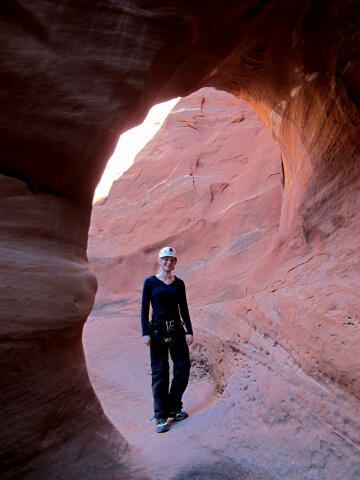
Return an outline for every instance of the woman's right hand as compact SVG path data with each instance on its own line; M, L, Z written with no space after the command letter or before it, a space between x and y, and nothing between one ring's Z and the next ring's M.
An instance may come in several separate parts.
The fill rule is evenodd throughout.
M149 346L151 345L151 339L149 335L144 335L146 336L142 336L142 339L143 343Z

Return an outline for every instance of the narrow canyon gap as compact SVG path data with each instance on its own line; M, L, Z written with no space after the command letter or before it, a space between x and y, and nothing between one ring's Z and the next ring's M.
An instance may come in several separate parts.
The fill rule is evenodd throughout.
M86 249L93 191L120 132L140 122L152 104L177 96L183 96L206 86L220 88L248 101L278 141L281 149L285 180L277 249L254 275L244 300L242 317L251 328L280 345L305 376L324 386L324 400L313 410L317 417L329 403L326 395L332 396L334 409L326 411L327 439L315 438L324 450L315 453L306 474L288 458L275 462L272 450L265 461L236 465L231 454L225 467L249 478L269 478L287 469L289 478L312 478L311 467L321 479L331 469L334 478L359 478L359 357L359 114L359 3L354 1L293 1L290 6L285 0L212 2L83 2L59 3L45 0L41 3L3 2L1 6L1 100L0 147L2 196L1 341L2 400L1 465L3 478L149 478L120 433L107 420L89 382L81 341L82 329L95 299L96 281L87 264ZM195 471L176 474L207 478L209 465L194 465ZM313 406L315 393L309 383L304 402ZM273 414L285 423L292 419L280 410Z
M83 339L90 379L108 417L139 452L139 456L152 477L173 478L177 472L184 474L185 458L190 458L192 464L208 464L207 468L201 467L204 476L213 467L215 454L207 444L207 428L220 429L229 416L223 411L224 401L233 402L235 411L248 410L246 389L241 396L231 393L234 371L252 384L256 377L248 374L260 366L247 355L251 348L267 361L266 341L250 328L243 316L247 295L247 285L254 280L252 273L278 242L283 186L280 150L276 141L248 104L227 93L209 88L204 88L179 101L158 133L137 156L132 167L114 183L107 201L93 208L88 240L88 258L98 280L98 290L95 305L85 327ZM188 299L195 333L195 344L190 348L192 365L189 387L184 397L184 408L190 413L191 421L171 426L171 437L154 438L154 424L146 421L153 416L149 356L149 350L140 340L139 315L142 285L145 277L158 272L157 254L163 244L175 244L178 254L176 273L186 282ZM216 458L222 461L228 457L229 438L236 433L227 427L225 432L212 438L218 452ZM248 448L246 428L238 431L239 441ZM233 425L239 422L238 414L231 413ZM237 454L232 463L244 464ZM252 421L252 428L259 430L259 425ZM275 447L280 450L278 433ZM264 382L264 378L257 377L258 384ZM234 474L233 468L228 468L228 475Z

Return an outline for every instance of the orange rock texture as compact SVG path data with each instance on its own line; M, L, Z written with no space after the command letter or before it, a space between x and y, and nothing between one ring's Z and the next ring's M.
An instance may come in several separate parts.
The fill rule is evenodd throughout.
M105 417L89 382L81 341L83 327L94 301L96 281L87 263L86 248L93 192L120 133L141 121L151 105L165 99L189 94L203 87L217 87L249 101L280 145L284 174L277 242L271 243L272 256L260 249L262 232L236 245L241 255L247 241L258 242L260 267L250 275L257 283L238 293L245 331L270 338L300 369L309 381L339 390L350 414L344 418L336 400L318 404L309 397L311 416L344 441L353 454L336 448L337 463L331 455L335 478L339 478L339 463L346 465L346 477L357 476L355 460L359 450L353 403L359 396L357 347L359 336L358 298L359 178L359 3L355 0L304 1L254 0L219 2L158 1L96 2L44 0L40 2L2 1L0 8L1 87L0 142L2 210L1 249L1 365L2 384L1 409L1 474L3 478L49 479L141 477L142 466L132 462L130 446ZM205 216L214 222L222 200L233 195L233 203L241 200L221 177L203 189L200 181L198 194L214 198ZM314 479L329 457L314 452ZM263 381L264 398L280 400ZM184 245L183 268L194 263ZM276 462L278 450L270 442L268 454ZM194 311L198 322L208 322L209 315ZM204 167L191 164L194 179ZM237 476L245 476L248 467L254 469L244 463ZM204 465L195 475L209 477ZM319 439L323 451L334 446ZM190 297L201 298L194 286ZM249 409L258 419L260 408ZM276 225L275 217L268 217L269 224ZM277 178L269 177L269 189ZM244 273L237 269L239 281Z
M145 419L151 416L151 406L148 349L140 343L139 315L142 281L149 275L158 272L157 253L164 244L175 245L179 255L177 274L186 281L196 340L192 350L193 369L187 401L192 420L173 429L172 436L161 444L166 478L190 477L200 470L204 477L213 471L250 478L355 478L359 473L359 456L350 445L359 442L359 404L357 400L359 375L356 366L359 321L356 306L356 273L349 262L349 251L339 252L339 235L344 250L346 227L337 225L326 242L313 242L310 247L302 237L293 245L284 244L281 229L284 192L284 173L278 144L247 104L224 92L203 89L179 101L158 134L137 157L133 166L115 183L105 204L94 207L89 238L89 258L99 282L98 297L86 330L85 341L91 377L108 415L130 441L140 448L154 479L160 468L156 463L158 440L154 441L153 425L146 427ZM184 458L191 460L190 469Z

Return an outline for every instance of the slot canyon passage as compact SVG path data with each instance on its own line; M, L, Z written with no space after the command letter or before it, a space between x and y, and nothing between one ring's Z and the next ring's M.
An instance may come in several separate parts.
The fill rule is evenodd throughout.
M360 477L359 304L359 73L360 57L359 2L349 0L309 1L257 0L238 2L137 1L65 2L19 0L0 3L1 86L1 295L1 477L8 479L204 479L208 478L354 480ZM191 417L160 437L146 421L151 395L147 351L140 342L136 312L142 280L154 270L156 253L166 240L182 252L178 272L187 284L196 342L192 349L193 374L187 395ZM161 145L155 137L113 189L106 204L95 207L89 245L92 267L88 267L87 248L93 192L120 133L141 122L151 105L173 97L192 95L182 100L184 111L171 114L161 133ZM82 344L82 330L94 304L97 283L93 268L99 279L98 298L85 330L87 360L92 381L103 403L105 413L91 385ZM163 206L168 200L173 208L171 224ZM237 99L246 100L269 130L263 127L248 105ZM161 161L162 171L150 167ZM102 236L101 221L108 225ZM129 339L120 339L123 330Z

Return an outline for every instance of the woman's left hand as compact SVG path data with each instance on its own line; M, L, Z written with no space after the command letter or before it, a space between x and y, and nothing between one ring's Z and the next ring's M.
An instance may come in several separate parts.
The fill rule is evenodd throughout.
M186 334L186 342L189 347L193 342L193 335L190 334Z

